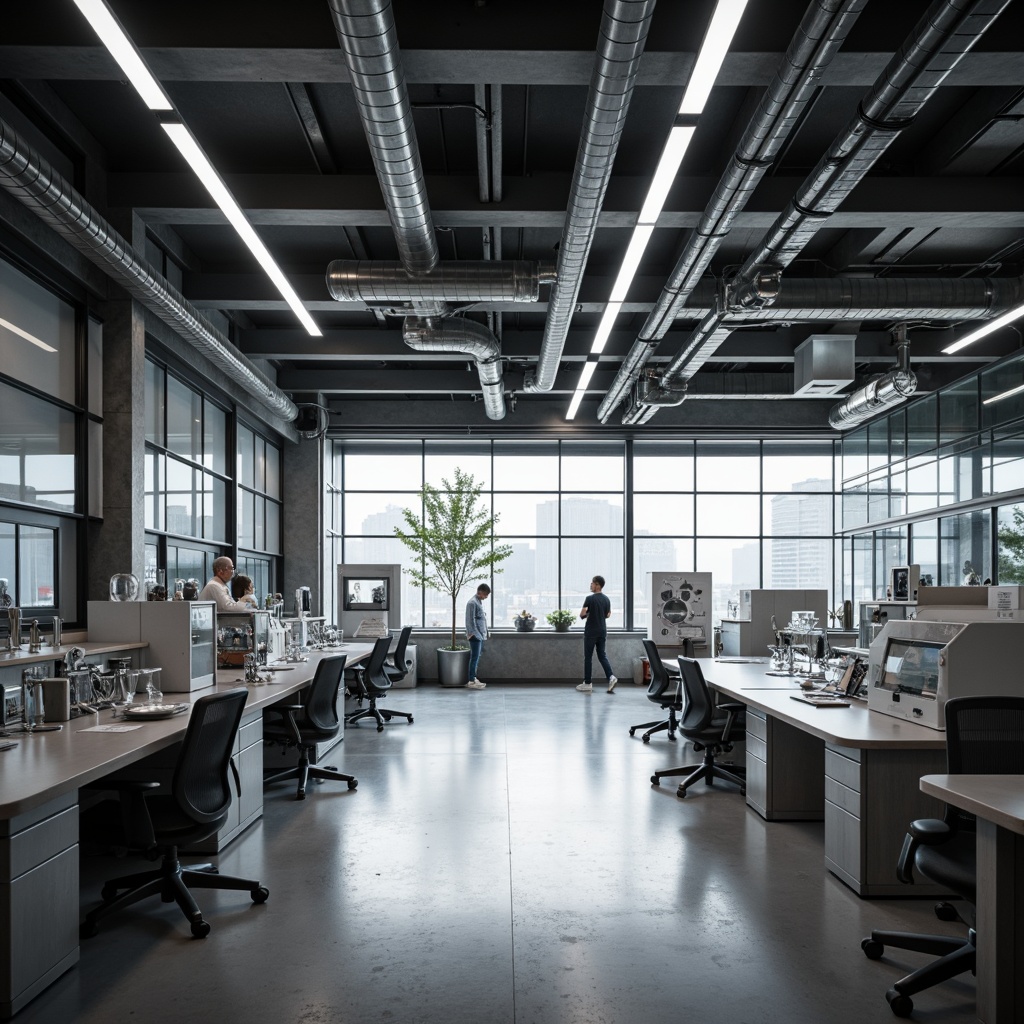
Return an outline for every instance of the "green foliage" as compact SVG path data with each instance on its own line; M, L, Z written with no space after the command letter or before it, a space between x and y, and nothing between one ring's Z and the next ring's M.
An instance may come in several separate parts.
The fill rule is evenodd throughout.
M564 625L570 625L575 621L576 615L571 611L563 609L557 609L547 614L546 618L549 624L553 626Z
M483 488L472 476L456 468L454 482L444 479L440 490L425 483L421 489L422 515L407 508L401 511L407 529L395 528L395 535L416 555L416 564L405 570L418 586L434 589L450 597L452 604L451 649L459 649L456 640L457 613L456 602L461 589L470 581L486 579L490 574L503 571L496 565L511 555L512 546L500 544L492 538L498 517L489 515L479 500Z
M1016 506L1012 513L1012 523L999 528L998 532L999 550L997 579L1001 585L1024 584L1024 507Z

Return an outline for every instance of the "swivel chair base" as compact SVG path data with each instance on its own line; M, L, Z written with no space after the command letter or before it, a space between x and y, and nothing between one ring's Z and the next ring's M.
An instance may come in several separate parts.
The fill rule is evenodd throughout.
M381 710L372 704L368 707L359 709L346 715L345 719L346 725L353 725L366 718L373 718L377 724L377 731L382 733L385 723L396 717L402 717L408 720L409 724L413 724L413 715L409 713L392 709Z
M308 780L311 778L319 782L326 781L346 782L349 790L357 789L358 780L353 776L342 773L336 768L332 766L322 766L311 764L304 752L297 765L290 768L265 775L263 781L264 786L289 779L297 779L297 787L296 800L305 800Z
M715 750L711 747L704 747L705 753L701 764L656 771L651 777L651 785L659 786L661 778L687 776L679 784L676 795L681 798L685 797L688 789L702 778L707 785L711 785L716 778L739 785L741 794L745 795L746 790L745 779L745 768L734 766L727 770L714 761Z
M862 940L861 947L869 959L880 959L886 946L935 955L941 957L896 982L886 993L886 998L895 1016L908 1017L914 1008L911 996L968 971L974 972L976 964L976 932L972 927L965 938L873 930L870 937Z
M648 743L653 733L667 730L667 739L675 741L675 733L678 727L678 722L675 716L675 712L671 711L669 719L644 723L629 727L629 736L634 736L636 731L640 729L648 730L643 733L641 738L644 743Z
M194 938L205 938L211 930L190 891L190 887L249 891L253 903L264 904L269 896L269 890L258 881L219 874L213 864L197 865L183 868L179 861L176 847L167 848L159 870L138 873L113 879L104 884L100 894L105 903L87 914L80 927L80 937L89 938L97 934L99 921L119 910L153 895L159 895L164 903L176 902L189 923Z

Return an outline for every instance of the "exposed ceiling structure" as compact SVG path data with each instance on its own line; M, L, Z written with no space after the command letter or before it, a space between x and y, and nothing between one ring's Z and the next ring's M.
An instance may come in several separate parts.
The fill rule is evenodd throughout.
M18 131L31 121L49 140L41 155L170 280L181 300L246 357L297 404L322 402L338 428L608 429L829 431L829 411L880 374L910 371L921 394L1019 349L1021 320L952 355L942 351L974 326L1024 300L1024 0L750 0L702 114L688 122L676 113L716 5L710 0L569 0L293 1L287 5L109 0L115 14L312 315L322 336L310 335L251 256L71 1L12 6L0 42L0 115ZM591 351L672 124L687 126L693 136L602 350ZM368 12L383 6L400 49L371 43L383 37ZM590 377L571 425L565 418L586 363Z

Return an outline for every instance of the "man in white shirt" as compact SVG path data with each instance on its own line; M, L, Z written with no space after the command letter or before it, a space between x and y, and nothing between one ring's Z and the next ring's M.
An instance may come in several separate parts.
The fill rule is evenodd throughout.
M234 567L232 559L226 556L220 556L213 561L213 576L200 593L198 599L206 601L215 601L219 612L250 611L252 606L243 601L236 601L232 598L229 588L229 582L234 574Z

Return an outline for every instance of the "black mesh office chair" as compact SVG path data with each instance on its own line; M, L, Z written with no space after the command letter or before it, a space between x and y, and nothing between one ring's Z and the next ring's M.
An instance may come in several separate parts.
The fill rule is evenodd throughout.
M386 696L393 683L384 669L392 638L387 635L376 640L374 647L365 666L359 665L354 667L357 706L357 710L345 715L346 724L353 725L366 718L372 718L377 722L377 732L383 731L385 723L396 717L402 717L413 723L412 714L394 709L378 709L376 702ZM364 700L368 706L363 707Z
M678 675L671 672L662 660L658 649L654 641L647 639L642 641L649 664L651 679L646 698L668 712L668 718L640 724L630 727L628 735L633 736L638 729L645 729L642 739L646 744L654 733L667 730L668 739L674 740L678 725L677 713L683 708L679 687ZM685 639L683 651L692 657L693 650L691 641Z
M121 800L104 802L83 815L83 832L91 831L86 818L93 817L92 830L101 825L106 843L121 825L124 845L163 859L159 869L116 878L105 883L101 892L103 904L86 915L79 932L84 939L97 933L99 921L113 913L154 894L164 902L176 902L189 921L193 937L203 938L211 931L188 887L248 890L254 903L265 903L270 893L259 881L218 874L211 864L184 868L178 858L178 847L199 842L216 833L227 820L232 797L228 774L230 765L240 795L240 783L231 755L248 691L239 689L202 697L194 703L173 776L170 794L155 793L159 782L104 780L93 788L118 789Z
M264 786L288 779L297 779L297 800L305 799L307 780L346 782L349 790L356 789L358 782L353 776L344 774L333 766L319 766L309 760L317 744L338 736L341 726L337 711L337 699L346 664L346 655L338 655L322 659L318 665L312 683L305 689L301 704L278 704L265 709L263 719L263 741L280 743L285 750L291 747L297 748L299 753L298 763L293 767L264 775Z
M385 672L393 684L399 682L407 676L412 666L412 661L406 658L408 644L413 626L404 626L401 631L394 653L387 656L384 666Z
M677 730L687 739L693 741L695 752L705 751L701 765L684 766L655 772L651 779L652 785L660 785L660 779L665 777L684 776L677 789L677 796L685 798L688 788L701 779L710 786L716 778L736 784L745 794L745 768L732 765L727 769L716 762L715 755L732 750L733 743L745 730L745 706L740 703L725 703L716 705L698 661L680 656L678 660L683 696L683 710Z
M960 920L969 927L966 936L956 937L875 930L860 945L869 959L880 959L886 946L939 955L938 959L900 979L885 994L894 1015L907 1018L913 1010L911 996L976 967L976 935L974 924L976 881L975 817L968 812L946 805L943 819L920 819L911 823L898 861L897 874L902 882L912 883L914 870L967 902L963 914L947 903L936 904L935 913L941 920ZM1024 774L1024 697L980 696L950 699L945 706L947 774Z

